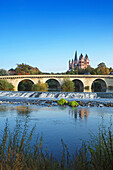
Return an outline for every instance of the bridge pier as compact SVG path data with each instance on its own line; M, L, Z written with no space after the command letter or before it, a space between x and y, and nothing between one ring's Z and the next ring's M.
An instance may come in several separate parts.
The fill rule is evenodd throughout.
M91 86L85 86L84 91L85 92L92 92Z
M14 86L14 91L18 91L18 90L17 86Z

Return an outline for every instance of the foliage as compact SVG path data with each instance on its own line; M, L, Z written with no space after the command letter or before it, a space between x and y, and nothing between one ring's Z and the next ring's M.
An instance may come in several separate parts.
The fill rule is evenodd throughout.
M75 82L68 80L70 79L65 79L61 87L62 91L67 92L73 92L75 90L74 83Z
M0 90L11 91L14 89L14 86L6 80L0 80Z
M58 103L60 105L64 105L68 103L68 101L63 98L59 100Z
M38 83L33 85L32 87L32 91L43 91L43 92L47 91L48 86L47 83L43 83L40 81L38 81Z
M87 148L88 148L88 151L90 155L90 159L91 165L93 169L106 169L108 170L113 169L113 136L112 131L110 126L108 129L109 130L103 129L105 128L99 129L99 131L97 135L92 134L90 139L89 144Z
M109 70L110 72L113 71L112 67L110 67Z
M97 67L106 67L105 63L104 62L100 62L102 63L99 63Z
M0 69L0 76L4 76L9 75L8 71L4 69Z
M89 73L93 70L95 69L90 66L89 66L85 69L80 69L77 67L76 66L74 70L67 71L66 74L70 74L74 75L81 74Z
M98 67L90 72L92 73L90 74L95 75L108 75L110 73L109 68L105 67Z
M72 102L69 102L69 106L73 107L77 107L79 105L78 102L74 101L70 101Z
M90 73L95 69L90 66L88 66L84 71L84 73Z
M23 63L21 64L17 64L17 66L15 70L15 74L20 75L33 75L42 74L40 70L36 67L33 67L29 65Z
M32 89L33 83L29 80L24 80L20 82L18 86L18 90L21 91L31 91Z

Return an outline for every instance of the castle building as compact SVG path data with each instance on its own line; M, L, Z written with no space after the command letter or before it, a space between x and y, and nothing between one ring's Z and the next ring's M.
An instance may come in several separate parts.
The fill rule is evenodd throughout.
M76 66L77 67L80 69L86 69L89 65L89 59L87 53L84 58L82 54L79 56L79 61L77 58L77 50L75 53L75 57L73 61L73 58L71 62L69 59L69 70L74 70Z

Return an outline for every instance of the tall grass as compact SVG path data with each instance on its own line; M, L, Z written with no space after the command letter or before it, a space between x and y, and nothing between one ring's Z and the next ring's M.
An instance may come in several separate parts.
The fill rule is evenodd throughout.
M37 137L34 143L34 140L33 142L34 131L35 127L34 126L29 134L28 133L28 122L26 121L24 125L24 128L21 128L21 123L17 120L14 132L11 133L8 126L8 121L6 121L6 123L0 142L0 169L3 170L22 170L37 169L41 170L45 169L49 170L53 169L57 170L58 169L63 169L63 170L67 169L72 170L72 169L79 170L88 170L92 169L101 170L107 169L109 170L113 169L113 137L112 132L110 127L108 131L104 130L99 130L99 131L98 135L92 135L89 143L84 142L79 150L76 150L74 155L70 155L67 145L61 140L63 148L62 157L58 160L51 154L47 151L43 151L42 146L42 137Z

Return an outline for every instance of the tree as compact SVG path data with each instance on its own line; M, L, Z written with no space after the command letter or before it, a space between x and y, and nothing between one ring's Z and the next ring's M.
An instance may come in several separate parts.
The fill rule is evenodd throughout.
M109 68L105 67L98 67L92 71L91 74L94 75L108 75L110 73Z
M104 62L100 62L102 63L98 64L97 68L98 66L98 68L101 67L106 67L106 66Z
M6 80L0 80L0 90L11 91L14 89L14 86Z
M29 75L32 74L30 75L36 74L34 75L41 74L43 73L36 67L33 67L29 65L23 63L21 64L17 64L17 66L15 70L15 73L18 75Z
M89 66L83 71L86 73L90 73L91 75L91 72L95 69L90 66Z
M78 69L78 74L84 74L85 72L85 70L83 69Z
M113 68L111 66L109 69L110 72L113 71Z
M40 81L38 81L38 83L33 85L32 87L32 91L39 91L43 92L47 91L48 86L47 83L43 83Z
M8 71L4 69L0 69L0 76L2 76L9 75Z
M96 70L98 70L100 75L108 75L110 73L109 68L105 67L101 67Z
M75 89L74 84L75 83L69 80L70 79L65 79L61 87L62 91L67 92L73 92Z

